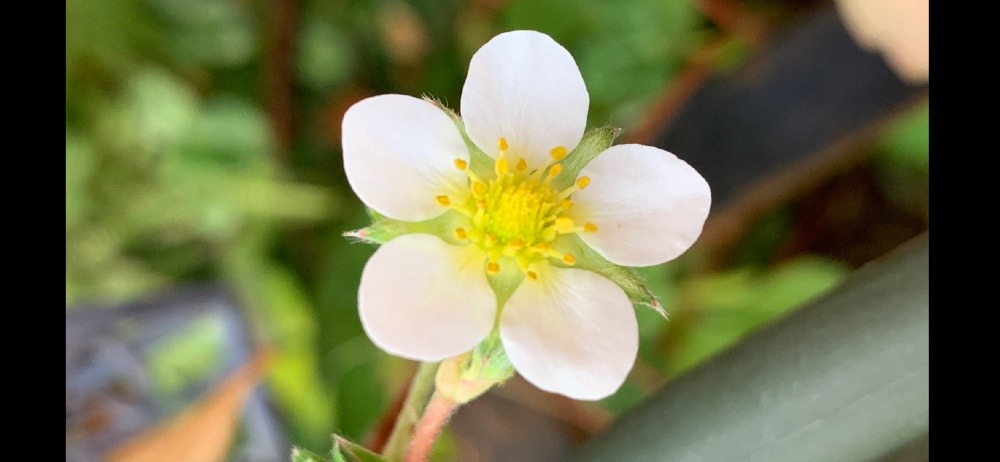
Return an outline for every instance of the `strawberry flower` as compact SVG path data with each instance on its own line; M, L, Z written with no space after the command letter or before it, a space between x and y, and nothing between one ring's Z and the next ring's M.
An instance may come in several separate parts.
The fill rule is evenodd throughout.
M497 333L515 371L539 388L577 399L595 400L608 396L620 387L634 362L638 347L638 329L632 301L620 285L602 273L587 269L592 252L616 266L650 266L676 258L698 238L710 207L710 190L704 179L688 164L662 149L635 144L607 147L581 168L573 162L582 143L590 98L572 55L547 35L532 31L514 31L497 35L474 54L461 97L461 119L433 102L403 95L389 94L364 99L348 109L343 120L343 153L347 179L358 196L372 210L399 223L401 231L385 242L366 263L359 288L359 311L364 330L379 347L393 354L420 361L438 361L468 352L492 333Z

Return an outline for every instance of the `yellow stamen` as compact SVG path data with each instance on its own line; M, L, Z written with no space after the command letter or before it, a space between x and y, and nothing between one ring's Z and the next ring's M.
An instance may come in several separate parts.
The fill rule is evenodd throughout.
M565 158L568 154L568 149L564 146L557 146L550 151L550 156L556 161L560 161Z
M548 178L553 178L557 176L561 173L563 168L561 164L558 163L553 165L552 166L549 170L548 174Z
M567 254L562 257L562 261L567 265L571 266L575 265L576 261L575 257L571 255Z
M519 171L523 171L527 169L527 164L526 160L522 157L522 159L521 157L516 165L516 169Z
M586 223L583 228L584 231L588 233L592 233L597 232L598 229L597 226L592 223Z
M486 193L487 189L486 185L480 182L474 182L472 185L472 192L475 197L480 198Z
M582 176L584 177L581 177L577 180L576 185L581 190L587 187L590 183L590 178L586 176Z
M500 271L500 267L498 263L492 261L487 263L486 270L488 274L495 275L499 273Z
M440 195L435 198L436 202L443 206L449 206L450 204L450 200L448 196L446 195Z
M459 169L460 170L464 170L467 168L468 164L465 160L461 159L455 159L454 162L455 167Z
M504 137L500 137L498 141L498 150L502 153L508 150L509 146L506 139Z
M459 240L465 240L468 238L468 234L466 230L463 228L456 228L454 231L454 236Z
M566 210L570 208L573 204L572 200L568 199L564 199L561 204L561 206L562 210Z
M507 159L501 156L496 162L495 167L496 175L501 176L506 175L509 171L509 167Z
M555 222L555 228L558 232L563 233L567 233L572 232L574 225L573 220L569 218L565 217L558 217Z
M533 271L527 271L526 274L527 279L531 280L532 281L536 281L538 278L537 273L536 273Z

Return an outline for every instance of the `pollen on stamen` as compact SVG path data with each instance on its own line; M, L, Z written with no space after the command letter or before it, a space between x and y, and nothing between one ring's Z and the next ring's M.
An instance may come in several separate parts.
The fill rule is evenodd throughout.
M486 268L487 273L493 275L497 275L500 271L500 267L498 263L492 261L487 263Z
M535 281L538 279L537 273L533 271L528 271L525 273L528 280Z
M506 139L504 137L500 137L498 141L498 150L502 153L508 150L509 146Z
M581 177L577 180L576 185L579 189L583 189L587 187L590 183L590 178L586 176L582 176L584 177Z
M467 168L468 164L465 160L461 159L455 159L454 162L455 167L460 170L464 170Z
M477 181L472 184L472 191L474 196L478 198L483 196L486 193L487 187L486 185L482 183Z
M516 165L516 169L519 171L523 171L527 169L527 164L526 160L522 157L523 158L520 158Z
M549 178L553 178L557 176L561 173L563 168L561 164L557 163L550 167L549 171L547 175Z
M446 195L440 195L435 198L436 202L441 205L444 206L449 206L450 204L450 198Z
M555 223L555 227L558 232L563 233L568 233L572 231L574 226L573 220L569 218L565 217L561 217L556 219Z
M509 167L507 159L502 157L496 161L495 168L497 175L500 176L506 175L509 171Z
M560 161L565 158L568 154L568 149L564 146L557 146L550 151L550 156L556 161Z
M597 226L592 223L587 223L583 226L583 230L588 233L592 233L597 232L598 229Z
M466 230L465 229L460 227L461 228L456 228L454 231L454 236L459 240L465 240L468 238L468 234Z
M566 210L570 208L573 204L572 200L568 199L564 199L561 203L561 206L562 210Z
M575 265L576 261L575 257L571 255L567 254L562 257L562 260L566 265L573 266Z

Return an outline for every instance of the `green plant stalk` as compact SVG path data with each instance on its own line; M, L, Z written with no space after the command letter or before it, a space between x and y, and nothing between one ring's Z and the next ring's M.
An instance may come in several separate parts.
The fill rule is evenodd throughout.
M435 387L435 378L439 362L432 363L421 363L414 377L402 408L388 439L382 455L386 460L393 461L401 460L406 452L414 433L414 428L425 408Z

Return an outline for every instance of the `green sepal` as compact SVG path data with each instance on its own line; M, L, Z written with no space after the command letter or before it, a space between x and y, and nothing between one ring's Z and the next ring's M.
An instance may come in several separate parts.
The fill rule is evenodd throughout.
M497 301L497 318L500 314L500 307L503 307L512 294L525 278L524 274L518 266L515 259L511 257L502 257L497 261L501 269L498 275L487 275L489 284L496 295Z
M645 281L637 272L630 268L617 265L609 261L589 246L576 234L565 234L556 239L554 246L563 252L573 255L576 259L575 268L591 271L603 275L621 287L633 304L645 305L653 309L666 318L666 313L654 294ZM562 263L553 263L558 266L565 267Z
M327 459L309 451L298 447L293 447L291 454L291 462L329 462ZM335 457L333 462L340 462Z
M514 375L515 371L500 340L499 332L495 329L488 337L473 349L470 360L470 370L474 371L479 378L497 383L502 383Z
M333 435L334 441L334 445L331 452L334 454L334 462L387 462L387 459L339 435ZM340 455L338 460L337 454Z
M561 162L563 169L559 176L553 179L552 186L555 191L563 190L573 184L582 169L599 154L611 146L616 138L622 132L620 128L606 126L592 129L586 133L581 141L573 151Z
M453 245L459 244L453 233L455 228L462 227L469 227L468 218L452 208L437 217L425 221L411 222L392 219L384 216L368 208L368 213L372 220L372 224L365 228L357 230L345 232L343 236L372 244L383 244L394 238L404 234L417 233L432 234Z
M494 169L494 160L482 151L469 137L465 128L463 119L455 112L438 99L424 94L423 99L433 104L443 111L452 119L459 131L467 147L470 157L470 163L469 167L476 175L485 180L495 176Z
M442 361L435 378L436 393L449 398L460 404L466 404L486 392L495 385L502 383L514 375L515 371L501 343L498 331L494 330L486 339L470 352Z

